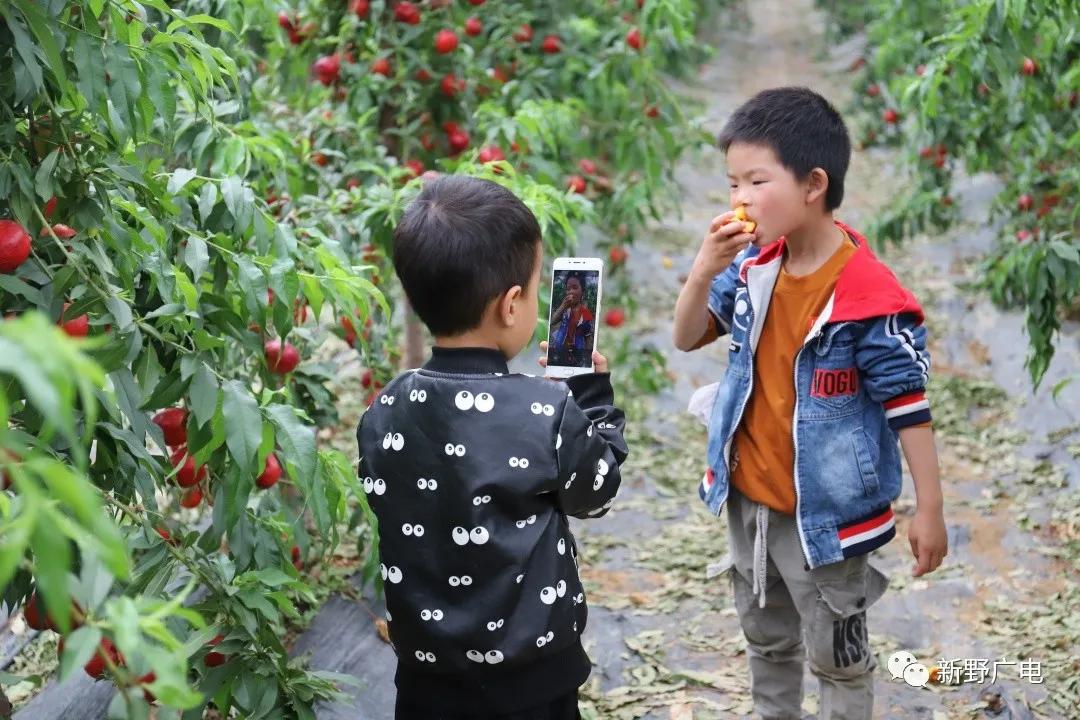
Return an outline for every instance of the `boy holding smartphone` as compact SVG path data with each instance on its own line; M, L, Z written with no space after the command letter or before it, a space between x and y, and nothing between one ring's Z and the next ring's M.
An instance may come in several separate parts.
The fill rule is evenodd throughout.
M410 303L435 337L431 360L421 368L405 372L390 382L362 417L357 432L364 489L377 520L390 638L398 656L396 720L533 719L578 719L577 692L592 668L581 642L587 611L567 516L598 517L608 512L620 484L619 465L627 458L623 412L615 407L606 358L593 351L595 371L558 382L508 372L507 361L528 346L537 323L542 248L540 228L534 216L516 196L496 183L467 177L447 176L428 183L406 211L394 234L393 263Z
M549 360L552 365L575 367L588 367L593 343L595 322L593 313L584 302L584 282L578 273L571 273L564 279L564 294L562 302L551 314L551 341Z

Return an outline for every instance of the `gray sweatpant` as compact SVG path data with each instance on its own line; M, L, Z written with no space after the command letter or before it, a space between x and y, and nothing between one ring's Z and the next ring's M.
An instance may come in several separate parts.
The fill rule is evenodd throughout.
M866 555L807 571L794 518L751 501L732 487L727 501L732 562L730 574L738 616L746 638L755 711L767 720L800 720L802 712L804 656L808 658L810 670L820 683L820 719L825 720L870 720L873 706L873 671L877 664L868 642L865 611L881 597L889 581L886 576L870 564Z

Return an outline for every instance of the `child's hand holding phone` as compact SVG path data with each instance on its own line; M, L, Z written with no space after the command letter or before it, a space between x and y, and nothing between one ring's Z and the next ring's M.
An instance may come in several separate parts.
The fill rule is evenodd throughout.
M595 373L607 373L609 370L608 361L604 355L599 352L594 350L592 353L592 359ZM539 365L544 368L547 369L548 345L548 341L540 341L541 356L538 360ZM562 378L553 378L557 380Z

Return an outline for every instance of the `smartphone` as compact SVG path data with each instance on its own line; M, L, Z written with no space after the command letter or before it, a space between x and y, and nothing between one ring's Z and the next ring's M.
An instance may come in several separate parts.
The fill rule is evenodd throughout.
M602 288L603 262L600 258L559 257L553 262L548 339L547 377L562 378L594 372L592 353L596 346Z

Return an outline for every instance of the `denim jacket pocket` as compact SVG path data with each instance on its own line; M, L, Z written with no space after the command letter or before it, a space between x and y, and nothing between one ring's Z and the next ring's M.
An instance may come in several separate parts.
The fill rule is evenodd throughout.
M826 357L820 358L811 366L809 376L802 381L808 384L805 391L810 401L809 414L827 417L834 417L856 412L861 394L861 377L854 359L854 353L850 348L846 350L834 346Z
M871 451L869 439L863 427L859 427L852 431L850 436L853 450L858 466L865 494L869 497L873 496L879 491L879 483L875 460Z

